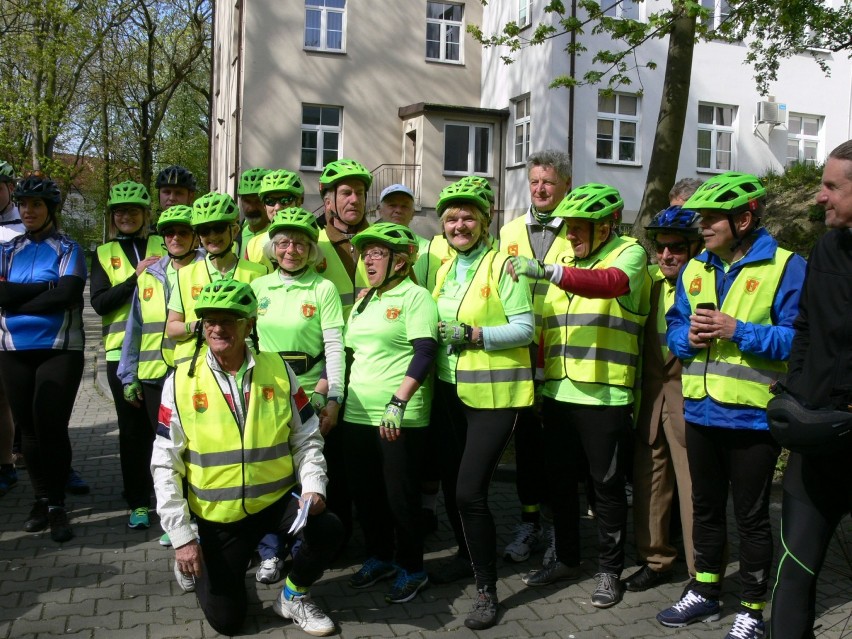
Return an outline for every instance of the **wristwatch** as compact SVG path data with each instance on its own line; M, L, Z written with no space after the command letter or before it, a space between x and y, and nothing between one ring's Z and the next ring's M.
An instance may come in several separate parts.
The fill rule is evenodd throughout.
M340 396L331 396L327 398L329 399L327 400L336 402L338 405L342 405L344 400L344 398L341 394Z

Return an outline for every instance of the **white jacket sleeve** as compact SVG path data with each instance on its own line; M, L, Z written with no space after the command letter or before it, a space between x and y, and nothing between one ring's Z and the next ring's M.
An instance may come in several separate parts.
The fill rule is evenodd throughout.
M313 492L326 496L327 468L323 452L323 438L319 430L319 421L307 396L294 373L288 366L291 390L291 416L289 441L295 472L303 492Z

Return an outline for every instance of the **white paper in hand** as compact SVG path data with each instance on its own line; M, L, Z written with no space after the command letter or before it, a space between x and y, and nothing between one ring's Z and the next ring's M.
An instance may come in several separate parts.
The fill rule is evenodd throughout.
M296 517L287 533L293 535L294 535L300 531L306 524L310 507L310 503L306 503L306 500L295 494L292 495L299 500L299 509Z

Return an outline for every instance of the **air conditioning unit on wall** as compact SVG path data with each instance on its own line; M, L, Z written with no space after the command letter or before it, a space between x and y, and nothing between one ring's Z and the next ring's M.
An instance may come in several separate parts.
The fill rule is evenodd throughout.
M786 104L773 101L759 101L757 104L757 124L765 123L774 126L780 125L787 126L787 111Z

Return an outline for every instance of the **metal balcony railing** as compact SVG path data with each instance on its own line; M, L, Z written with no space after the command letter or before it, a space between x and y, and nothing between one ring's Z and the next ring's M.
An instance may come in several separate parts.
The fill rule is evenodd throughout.
M412 190L414 194L414 203L416 211L421 208L421 164L382 164L372 170L373 182L367 198L367 214L372 218L378 205L381 192L388 186L395 184L403 184Z

